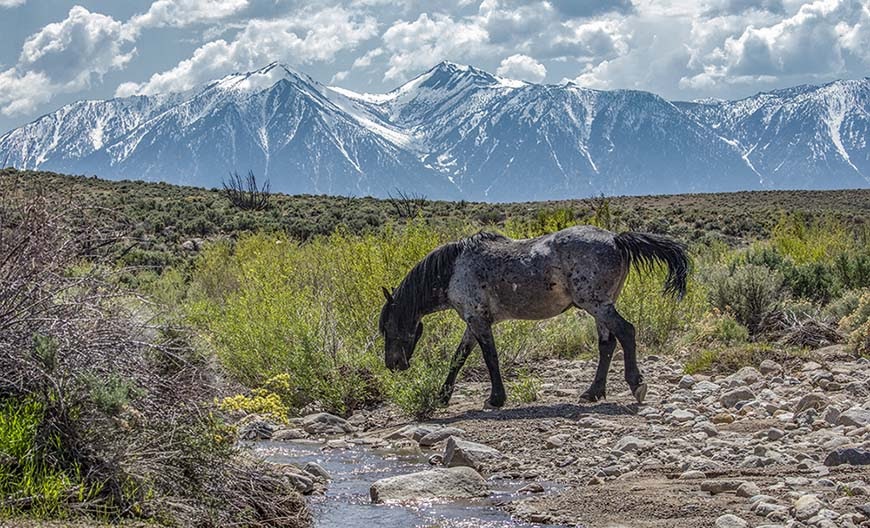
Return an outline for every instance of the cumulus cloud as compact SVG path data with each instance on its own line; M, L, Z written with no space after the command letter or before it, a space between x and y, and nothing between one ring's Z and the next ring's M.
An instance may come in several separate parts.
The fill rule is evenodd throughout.
M123 36L122 23L108 16L91 12L80 6L74 6L63 21L49 24L25 40L17 64L0 75L0 107L3 113L8 115L30 112L38 105L51 99L54 94L79 91L90 86L92 82L112 70L123 68L134 57L135 49L130 49L130 42Z
M870 9L866 3L853 0L818 0L801 6L795 14L776 23L758 27L751 25L738 34L727 37L722 44L698 60L703 71L681 79L681 87L710 88L722 84L757 82L768 82L779 79L821 77L844 73L848 58L870 63L870 53L867 46L870 41Z
M415 72L446 59L457 60L468 60L483 53L488 41L488 32L474 21L464 20L455 20L450 16L442 14L429 15L423 12L416 20L408 22L404 21L397 22L385 31L382 37L386 49L392 53L385 75L385 80L404 79L409 72Z
M497 74L504 77L538 83L544 80L547 71L545 66L531 57L521 54L516 54L502 60L497 70Z
M145 83L123 83L116 91L116 96L184 91L209 80L237 71L255 69L273 61L282 61L296 66L318 61L329 61L341 50L352 49L364 41L376 35L377 26L373 17L361 16L341 7L333 7L312 12L300 12L287 17L266 20L258 19L248 21L243 29L231 41L221 39L207 43L196 50L190 58L181 61L171 69L154 75Z
M10 8L19 6L25 4L27 0L0 0L0 8Z
M131 18L127 25L132 31L137 32L148 27L164 27L169 26L182 27L197 23L220 20L235 14L249 7L249 0L157 0L152 3L147 11Z

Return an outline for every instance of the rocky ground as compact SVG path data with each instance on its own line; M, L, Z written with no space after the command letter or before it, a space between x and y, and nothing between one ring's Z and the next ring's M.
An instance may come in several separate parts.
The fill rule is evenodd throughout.
M840 345L814 351L807 359L784 365L767 360L757 369L750 367L722 376L685 375L679 360L647 356L641 363L651 389L643 406L634 403L621 377L622 362L615 360L610 380L609 401L585 406L575 403L594 373L594 361L551 360L528 366L543 382L540 400L530 404L511 404L498 411L479 410L489 388L485 383L460 383L451 405L426 423L410 423L391 409L356 414L346 423L311 417L276 435L323 437L328 448L342 448L350 443L417 448L431 455L433 465L472 466L488 479L515 478L528 480L529 499L507 505L517 517L530 521L591 527L812 527L827 528L870 527L870 360L853 358ZM538 494L539 484L558 491Z

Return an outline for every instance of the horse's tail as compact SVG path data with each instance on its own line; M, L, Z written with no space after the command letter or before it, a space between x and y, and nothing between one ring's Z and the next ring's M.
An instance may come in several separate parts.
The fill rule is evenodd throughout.
M686 285L689 266L689 260L684 246L678 242L662 236L652 234L631 232L626 232L615 235L615 243L621 254L624 262L630 265L647 270L652 269L659 262L667 264L668 272L664 288L665 293L672 295L678 299L682 299L686 292Z

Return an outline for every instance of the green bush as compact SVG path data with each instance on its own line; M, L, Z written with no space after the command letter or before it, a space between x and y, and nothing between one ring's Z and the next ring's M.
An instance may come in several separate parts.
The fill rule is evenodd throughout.
M782 285L783 279L780 273L763 266L748 264L733 263L729 266L720 266L712 270L707 277L707 285L710 304L722 312L729 312L753 334L758 330L759 325L765 316L777 308L784 298Z
M508 394L509 398L522 403L531 403L538 400L541 387L541 382L538 378L531 375L526 369L521 369L517 374L516 379L508 384Z

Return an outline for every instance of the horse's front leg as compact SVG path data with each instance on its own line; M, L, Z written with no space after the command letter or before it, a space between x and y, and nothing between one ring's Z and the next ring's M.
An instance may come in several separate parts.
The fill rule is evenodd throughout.
M491 382L491 393L489 398L485 402L485 407L493 407L498 408L503 406L506 400L506 393L500 372L497 352L490 322L476 318L468 321L469 326L481 347L484 360L488 370Z
M441 405L446 406L448 405L454 389L456 379L465 362L473 349L476 342L474 335L468 326L465 331L459 345L452 358L448 375L446 380L439 394L439 401Z

